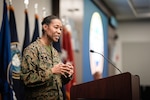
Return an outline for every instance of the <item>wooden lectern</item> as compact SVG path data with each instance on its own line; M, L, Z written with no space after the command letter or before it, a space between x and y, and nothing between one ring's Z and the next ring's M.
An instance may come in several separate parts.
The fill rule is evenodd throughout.
M70 94L71 100L140 100L140 81L139 76L135 75L131 75L129 72L125 72L127 73L124 73L116 75L101 79L96 80L89 82L76 85L71 87L71 92Z

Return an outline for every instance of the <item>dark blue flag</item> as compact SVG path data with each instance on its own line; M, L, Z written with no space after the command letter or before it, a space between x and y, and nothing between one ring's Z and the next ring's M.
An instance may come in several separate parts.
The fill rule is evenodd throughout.
M33 43L39 36L39 29L38 20L38 16L39 15L35 14L35 26L33 35L32 40Z
M25 11L25 33L23 45L22 52L23 54L23 50L30 44L30 33L29 26L28 13L26 8Z
M14 7L13 9L12 5L9 5L9 22L10 26L11 38L11 52L12 62L11 66L12 78L12 83L13 83L12 85L15 95L17 99L18 100L22 100L23 96L24 88L20 79L21 67L21 53L19 49L18 48L18 43L19 45L17 30L15 16L14 11Z
M1 29L0 42L0 78L1 82L0 86L1 84L0 88L1 86L1 91L0 91L2 96L2 100L13 100L12 88L11 90L10 86L11 87L9 83L9 79L11 79L11 77L9 75L9 71L11 64L11 56L10 41L11 43L10 38L10 31L8 18L7 11L7 5L5 0L4 0L3 11L3 16Z
M17 30L16 26L16 22L14 13L14 9L13 8L10 4L9 9L9 22L10 26L11 38L11 43L15 44L14 43L16 44L17 43L19 42L18 39Z

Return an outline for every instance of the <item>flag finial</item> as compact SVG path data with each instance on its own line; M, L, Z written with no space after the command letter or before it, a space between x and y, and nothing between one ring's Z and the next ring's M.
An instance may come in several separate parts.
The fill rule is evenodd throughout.
M9 4L12 5L12 0L9 0Z
M27 9L28 8L29 0L24 0L25 8Z
M46 16L46 8L44 7L42 8L43 14L43 18L47 17Z
M38 4L37 2L34 6L35 10L35 14L38 14Z

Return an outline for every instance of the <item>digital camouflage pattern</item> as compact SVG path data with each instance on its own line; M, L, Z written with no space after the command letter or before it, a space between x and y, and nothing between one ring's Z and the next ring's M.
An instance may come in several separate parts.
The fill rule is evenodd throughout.
M23 81L25 85L26 97L25 100L63 100L63 94L61 90L63 84L64 84L68 83L71 79L70 77L64 78L66 77L63 77L59 74L53 74L51 70L52 66L57 64L61 62L61 60L58 53L55 48L51 46L47 46L47 47L41 43L40 39L37 39L36 41L31 44L24 50L21 67L21 78Z

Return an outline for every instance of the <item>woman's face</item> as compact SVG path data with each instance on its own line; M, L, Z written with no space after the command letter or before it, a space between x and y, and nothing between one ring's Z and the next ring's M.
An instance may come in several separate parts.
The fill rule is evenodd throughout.
M45 26L45 34L46 34L49 41L52 42L58 42L59 39L61 35L63 26L62 27L62 22L58 19L53 19L50 24Z

